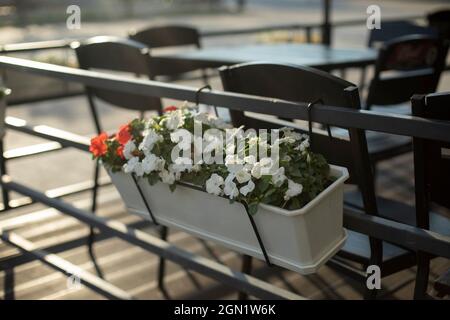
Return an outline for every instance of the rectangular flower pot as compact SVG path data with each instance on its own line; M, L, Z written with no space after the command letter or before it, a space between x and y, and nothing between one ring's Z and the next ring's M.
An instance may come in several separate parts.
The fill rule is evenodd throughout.
M342 247L346 238L346 233L343 227L343 183L348 177L348 169L331 165L331 175L337 179L314 199L301 209L291 211L268 205L261 204L257 212L253 217L265 248L272 263L303 274L313 273ZM243 205L239 203L230 204L229 200L187 187L178 185L174 192L169 191L169 186L160 182L152 186L146 179L139 179L138 182L157 222L163 225L176 228L204 239L213 241L234 250L257 258L264 259L262 251ZM110 173L111 179L118 190L130 213L139 215L146 219L151 219L149 214L131 175L120 172Z

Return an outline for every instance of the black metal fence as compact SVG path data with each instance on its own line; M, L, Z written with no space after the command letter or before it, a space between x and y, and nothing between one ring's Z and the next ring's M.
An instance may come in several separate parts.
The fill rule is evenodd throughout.
M382 113L323 105L318 105L309 115L306 103L298 103L219 91L199 92L196 88L147 80L135 79L14 58L2 56L0 60L0 68L17 71L25 74L44 76L85 85L127 93L195 102L238 110L254 112L292 119L308 120L310 115L315 121L339 127L363 129L421 138L450 142L450 123L411 116ZM103 231L131 242L168 259L235 287L260 297L300 298L280 289L274 289L268 284L242 274L233 272L225 267L181 251L163 241L134 230L129 230L126 226L96 217L87 212L79 210L60 200L50 198L41 192L12 181L10 177L4 175L2 179L2 187L8 190L15 191L59 210ZM400 246L415 251L420 251L450 259L450 237L426 230L368 214L346 206L344 210L344 227ZM49 140L55 140L62 145L87 150L87 138L81 137L74 139L72 135L62 136L35 130L23 124L6 123L7 128L38 135ZM3 240L11 242L7 233L2 233Z

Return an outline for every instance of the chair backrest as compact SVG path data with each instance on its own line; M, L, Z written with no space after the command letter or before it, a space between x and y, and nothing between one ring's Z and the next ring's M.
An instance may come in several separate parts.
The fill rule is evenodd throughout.
M154 49L172 47L183 47L190 46L199 49L201 48L200 35L197 29L189 26L173 25L169 25L165 26L159 26L147 28L140 31L132 31L129 35L130 39L137 41L145 45L150 49ZM151 69L155 76L166 76L170 80L176 79L180 74L197 70L198 68L188 63L180 62L175 63L153 56L151 59ZM203 71L203 78L205 83L208 83L208 78Z
M147 47L133 40L111 37L102 36L92 38L82 43L77 42L72 45L76 52L80 68L122 72L128 73L139 76L153 77L151 72L149 51ZM97 97L113 105L134 110L161 110L161 102L159 98L150 97L131 94L120 93L113 91L91 87L86 88L88 95Z
M370 84L366 104L368 108L373 105L389 105L402 103L410 100L412 94L425 94L435 92L444 66L448 48L439 37L423 36L417 36L416 35L398 38L386 43L380 50L376 64L374 77Z
M433 140L413 138L414 154L414 162L415 178L417 221L417 225L422 228L428 228L429 214L429 207L430 203L436 203L445 207L450 208L450 199L449 195L450 185L450 143ZM412 114L416 116L437 120L450 121L450 92L445 93L438 93L425 96L417 95L412 98Z
M427 15L427 19L430 26L433 27L438 30L439 35L443 38L444 38L448 40L450 39L450 10L448 9L446 10L442 10L431 13Z
M172 47L193 45L199 48L201 47L199 34L196 28L185 26L169 25L167 26L160 26L147 28L136 32L130 32L129 38L139 42L140 42L151 48Z
M353 84L322 71L306 67L279 64L259 63L249 63L233 66L220 68L220 74L224 90L240 93L268 97L296 102L310 103L320 99L324 104L340 107L360 108L358 89ZM372 170L370 164L365 134L363 130L355 129L349 129L349 139L334 137L330 138L325 133L314 132L312 139L312 150L323 154L330 163L347 167L350 173L350 182L358 184L362 192L366 212L377 215L377 211L373 181ZM271 128L269 124L251 118L239 111L230 111L233 125L257 128Z
M403 20L398 20L394 21L381 21L380 29L371 29L368 40L368 47L374 47L379 46L388 41L401 37L409 35L422 35L437 36L438 34L437 30L432 27L426 27L420 26L409 21Z

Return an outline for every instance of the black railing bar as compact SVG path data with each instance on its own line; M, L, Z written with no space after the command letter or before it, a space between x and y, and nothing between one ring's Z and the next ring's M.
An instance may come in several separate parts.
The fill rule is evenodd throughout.
M82 269L62 258L56 255L37 248L33 243L13 232L0 232L0 238L7 243L17 248L25 253L33 256L45 264L58 271L61 272L70 277L74 277L87 287L100 294L110 299L130 300L134 299L130 294L106 281Z
M440 257L450 258L450 237L434 232L380 217L366 214L351 207L344 206L344 226L349 229L368 235L381 240L387 241L412 250L416 251L420 250Z
M199 103L224 107L235 110L248 111L292 119L308 120L307 103L297 103L286 101L222 91L203 91L197 94L198 89L181 85L127 77L104 73L72 68L10 57L0 56L0 66L21 71L27 73L38 74L60 79L66 81L72 81L95 87L127 93L195 102L198 96ZM322 105L318 105L312 114L315 121L335 126L347 128L355 128L443 141L450 142L450 122L446 121L431 120L418 117L371 111Z
M248 275L233 270L228 267L200 256L193 254L164 241L139 230L133 229L124 224L117 221L108 220L89 212L78 209L63 201L56 199L51 199L40 192L18 183L12 181L8 176L4 175L1 180L2 187L30 197L39 202L54 208L91 226L99 229L103 232L107 232L124 240L171 261L228 285L240 291L244 291L256 297L264 299L305 299L305 298Z

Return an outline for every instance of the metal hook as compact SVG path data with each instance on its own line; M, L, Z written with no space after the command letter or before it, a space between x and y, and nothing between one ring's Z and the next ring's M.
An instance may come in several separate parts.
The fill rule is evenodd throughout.
M195 100L196 106L199 106L199 95L202 90L207 89L212 90L211 86L210 85L206 85L204 86L199 88L196 92L195 96Z

